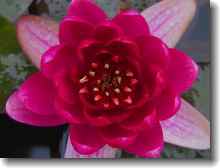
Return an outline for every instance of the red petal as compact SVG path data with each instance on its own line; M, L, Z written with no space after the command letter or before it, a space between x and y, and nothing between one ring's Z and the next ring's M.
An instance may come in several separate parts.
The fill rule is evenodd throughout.
M143 128L143 130L136 139L136 141L132 144L125 148L125 150L129 152L137 155L141 157L151 158L155 158L160 157L160 153L163 149L163 135L161 127L158 121L157 121L151 117L152 118L150 118L146 120L146 124Z
M47 51L43 54L41 61L41 72L47 77L52 79L56 73L62 70L65 70L71 67L72 65L73 60L74 56L73 52L66 46L58 45L60 46L56 46L52 47Z
M105 20L107 17L104 11L94 3L90 0L72 0L72 1L69 8L68 13L69 16L76 16L91 23L96 24L97 24Z
M65 118L68 123L73 124L82 124L86 123L85 117L84 117L82 108L81 108L80 104L81 103L76 100L73 100L73 104L68 104L61 99L60 98L56 98L55 105L56 109L58 114L62 116L64 118Z
M145 119L152 117L155 117L155 108L151 105L145 105L145 106L139 109L135 109L137 110L126 120L121 123L120 124L121 127L126 129L133 130L138 130L142 129L142 127L144 123Z
M59 35L61 45L63 43L74 46L78 45L81 40L88 38L92 36L92 32L94 28L92 24L76 17L67 17L61 22L60 26L60 30Z
M120 27L115 24L111 22L105 22L101 24L96 27L95 32L95 38L98 40L102 41L106 42L104 41L109 41L118 37L123 34L122 29L121 31Z
M18 94L19 99L23 102L25 107L31 111L39 115L44 115L46 116L49 115L57 113L54 107L54 100L55 92L54 87L51 81L50 81L40 73L36 73L32 75L20 86L20 88Z
M175 116L167 120L161 122L162 128L163 128L164 138L165 142L189 148L201 150L208 149L210 148L210 138L211 140L210 131L210 123L204 116L188 103L184 100L182 98L181 106L179 110Z
M144 36L137 38L137 40L136 41L140 49L141 55L144 58L142 58L145 63L145 64L149 65L151 64L155 65L159 67L167 67L168 64L170 59L169 51L166 45L159 39L153 36Z
M111 52L113 54L120 56L126 57L135 58L139 57L139 49L137 45L133 42L129 40L123 39L118 39L116 40L112 40L112 41L108 43L107 47L110 53Z
M171 117L176 114L176 113L179 109L181 104L180 97L175 95L176 94L172 94L167 88L157 100L157 114L160 120L165 120Z
M171 83L172 88L174 88L176 92L177 93L181 93L185 91L191 87L193 83L196 79L198 75L198 67L194 61L188 56L181 52L176 50L177 49L170 49L171 59L171 61L168 72L168 77Z
M55 22L45 18L36 16L22 16L17 23L17 37L21 46L23 50L33 63L38 67L40 67L40 61L42 54L46 51L51 47L56 45L59 43L58 38L58 24Z
M67 103L69 104L73 104L75 103L74 100L77 99L78 95L78 89L76 84L72 81L68 72L64 71L59 71L54 77L54 84L56 88L57 95L61 98Z
M89 110L85 108L84 111L84 115L85 117L91 125L98 126L104 126L109 125L113 122L109 119L110 118L102 114L91 111L87 111Z
M124 147L128 146L129 144L133 143L136 138L137 134L136 132L127 130L128 129L124 129L118 125L114 124L100 129L100 131L101 135L105 142L106 143L112 146L121 148Z
M18 92L14 92L9 98L6 105L6 113L13 119L19 122L30 125L43 127L58 126L62 124L65 124L65 121L60 117L55 114L51 114L46 116L35 113L34 113L26 108L19 98L18 96Z
M148 25L143 16L141 16L138 12L134 11L125 11L127 12L122 12L116 16L113 20L113 22L114 22L121 27L125 34L129 37L134 38L138 36L149 35L149 30Z
M96 57L98 52L105 47L104 46L102 43L101 43L95 40L84 40L84 41L80 43L80 45L77 50L77 53L81 62L83 63L81 64L86 64L86 62L90 62Z
M105 145L102 139L96 129L97 128L87 125L71 125L70 128L70 136L71 142L75 149L75 150L81 154L91 154L97 151L102 147Z

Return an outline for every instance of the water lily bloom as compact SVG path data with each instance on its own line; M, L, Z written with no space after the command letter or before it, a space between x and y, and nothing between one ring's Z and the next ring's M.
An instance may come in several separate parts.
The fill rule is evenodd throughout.
M47 33L41 43L48 49L43 54L40 61L40 71L30 76L9 99L6 106L7 113L15 120L32 125L39 126L54 126L66 123L70 124L69 133L69 138L73 147L79 154L86 155L94 154L107 144L114 148L119 148L141 157L159 157L164 145L164 138L161 123L175 115L180 108L182 103L181 94L191 87L198 75L198 68L195 62L188 56L184 53L173 48L168 47L158 36L154 36L145 18L139 12L132 10L122 11L112 19L108 18L103 10L89 0L73 0L70 5L67 14L61 22L58 35L59 41L48 39ZM27 53L31 51L22 43L24 49ZM170 127L166 123L164 127Z

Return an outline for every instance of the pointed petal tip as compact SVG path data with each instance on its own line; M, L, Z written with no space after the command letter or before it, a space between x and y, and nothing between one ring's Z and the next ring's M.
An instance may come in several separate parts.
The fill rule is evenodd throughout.
M210 149L210 142L211 138L210 133L210 123L204 116L188 103L184 100L182 98L182 104L180 108L180 109L175 116L165 121L162 121L161 123L163 130L165 142L188 148L190 148L200 150L205 150Z
M174 0L164 0L143 11L142 14L145 18L148 21L151 33L156 36L160 38L170 47L174 47L180 39L184 33L194 17L196 12L197 6L197 1L195 0L188 0L184 1Z

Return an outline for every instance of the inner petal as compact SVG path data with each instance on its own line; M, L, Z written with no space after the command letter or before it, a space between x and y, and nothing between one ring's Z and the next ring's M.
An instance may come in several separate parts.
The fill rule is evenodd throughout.
M89 66L85 72L81 74L79 80L79 84L80 88L79 93L84 100L95 106L99 106L106 109L111 109L131 105L134 103L138 81L135 69L125 58L111 54L106 51L101 51L93 58L89 64Z

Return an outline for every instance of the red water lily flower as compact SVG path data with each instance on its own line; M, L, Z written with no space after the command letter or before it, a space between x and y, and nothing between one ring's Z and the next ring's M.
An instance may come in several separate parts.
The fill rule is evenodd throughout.
M92 2L88 0L73 0L70 5L67 15L61 22L59 32L59 43L47 38L51 38L45 31L44 38L48 40L42 41L45 48L54 44L42 55L40 66L40 71L30 76L9 99L6 108L8 114L15 120L37 126L53 126L66 123L70 124L69 134L71 143L77 152L84 155L93 154L107 144L112 147L119 148L142 157L159 157L164 145L162 128L160 122L169 118L176 114L180 107L181 103L180 95L191 87L198 74L198 68L194 61L187 55L175 49L169 47L160 39L152 34L148 25L144 17L136 11L131 10L120 12L117 16L112 19L107 18L106 14L97 6ZM22 42L24 49L28 54L29 50Z

